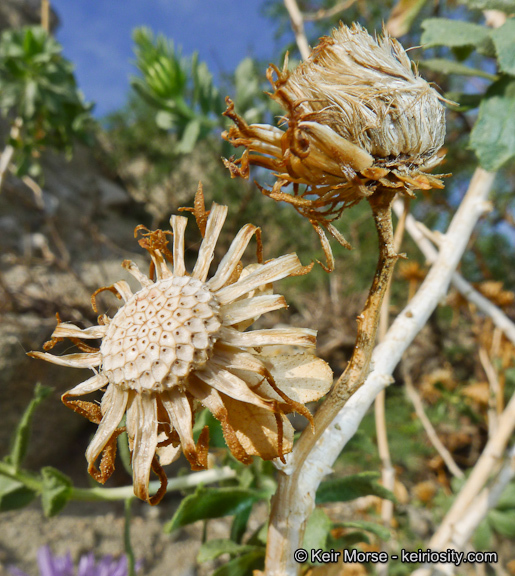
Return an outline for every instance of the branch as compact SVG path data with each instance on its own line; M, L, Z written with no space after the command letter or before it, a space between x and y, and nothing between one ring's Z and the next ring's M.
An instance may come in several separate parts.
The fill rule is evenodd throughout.
M320 9L315 12L308 13L304 13L303 16L304 21L315 21L327 18L330 18L347 9L351 7L357 0L345 0L341 2L329 9Z
M292 554L300 545L301 532L298 526L305 522L313 507L313 500L321 480L332 471L331 467L341 451L354 434L376 395L392 381L391 374L407 348L424 325L447 291L452 274L460 260L476 223L483 212L495 175L478 168L475 172L465 196L451 223L436 261L417 293L404 310L395 320L382 343L375 349L372 360L373 369L365 383L348 401L320 438L305 460L300 470L290 466L292 459L288 458L284 474L295 472L298 482L291 491L278 495L274 500L274 507L278 506L282 495L287 498L285 505L291 505L290 520L286 519L284 525L278 527L289 540L290 550L289 563L283 572L268 572L269 576L276 574L283 576L296 575L297 569ZM270 528L269 545L273 546L279 535Z
M443 550L450 547L458 550L462 549L479 523L486 514L489 509L495 506L501 494L503 488L515 473L513 458L515 454L512 448L510 455L511 463L507 463L490 489L485 489L479 494L488 480L492 472L498 468L507 444L515 427L515 396L514 394L499 420L499 425L495 434L487 443L471 474L439 527L428 544L428 549ZM424 567L413 572L412 576L428 576L436 568L445 572L450 565L438 565L430 568Z
M315 431L305 430L286 461L286 465L275 464L280 470L278 478L278 488L273 500L268 535L265 574L269 576L296 576L299 567L294 560L294 552L302 543L306 522L314 507L314 497L317 489L305 492L302 488L305 463L314 449L317 441L336 416L341 408L363 384L368 373L378 327L381 305L388 287L398 257L393 247L393 231L391 215L391 207L396 191L386 188L378 190L368 198L372 211L379 241L379 257L376 271L368 297L362 312L357 318L358 328L354 352L344 372L334 386L332 391L315 415L314 424Z
M304 30L304 19L295 0L284 0L285 7L287 8L290 18L292 28L295 35L297 45L303 59L307 59L309 56L311 51Z
M494 323L515 346L515 325L505 313L477 291L458 273L454 272L451 277L452 285L470 302L476 305L478 309L491 318ZM408 232L420 249L429 263L434 263L439 253L420 230L417 222L412 215L408 215L406 221L406 228ZM403 210L402 202L396 201L393 208L395 212L399 217Z
M411 401L429 439L433 446L442 458L449 470L455 477L464 478L464 473L457 465L452 457L451 453L447 449L440 440L431 422L425 413L422 401L419 395L415 389L410 375L406 370L402 370L406 388L406 392Z

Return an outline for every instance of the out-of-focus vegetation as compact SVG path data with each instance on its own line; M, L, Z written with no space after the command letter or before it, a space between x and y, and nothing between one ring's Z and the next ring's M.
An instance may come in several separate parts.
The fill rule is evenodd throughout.
M28 174L39 177L41 170L38 158L44 150L51 149L71 155L74 140L78 139L92 143L91 134L91 104L86 104L77 86L73 72L73 65L61 55L62 46L41 27L29 27L18 30L7 30L0 36L0 112L12 123L11 136L7 144L13 147L15 152L10 163L19 177Z
M419 193L410 210L430 228L445 230L477 163L489 171L499 170L491 211L483 218L460 271L514 319L514 299L508 296L499 304L501 289L485 282L500 282L508 295L515 290L514 246L515 242L515 17L515 2L508 0L468 0L463 3L402 0L398 3L349 2L345 11L334 13L335 1L299 0L300 9L311 16L306 28L311 46L341 20L348 24L357 20L369 30L380 30L383 20L403 33L401 40L426 77L437 85L448 106L446 158L439 171L452 173L444 190ZM104 131L99 135L107 161L136 200L145 203L141 219L155 227L164 224L177 207L189 204L200 179L207 197L230 205L228 231L250 221L264 228L265 258L296 250L304 264L323 257L310 225L285 206L266 201L254 183L230 179L219 158L234 152L219 136L227 124L223 116L225 93L232 97L240 114L250 123L272 121L279 111L266 95L265 65L245 58L230 78L216 79L196 55L185 56L172 41L143 28L134 32L136 75L125 108L103 120ZM421 546L448 508L460 487L430 443L405 393L399 382L388 391L389 439L399 485L395 497L380 486L373 416L367 417L336 467L345 477L323 483L317 498L318 507L307 529L305 548L356 547L375 549L393 534L396 548ZM472 307L454 295L433 315L405 362L439 436L465 475L474 464L488 436L489 387L477 353L481 347L487 350L502 390L500 403L503 407L515 390L513 347ZM9 141L16 151L12 164L17 174L36 173L38 155L47 148L70 151L73 137L86 135L90 108L78 94L70 63L61 57L59 44L40 29L5 32L0 40L0 106L11 122L19 119L19 135ZM352 252L335 245L336 271L329 277L317 265L307 277L286 280L291 323L319 328L319 349L339 375L352 349L356 318L372 278L377 257L375 233L365 203L348 211L336 225L352 243ZM269 500L276 489L272 464L256 461L249 469L236 462L226 450L218 423L207 412L196 421L196 435L209 424L217 462L235 468L238 478L225 481L220 488L201 488L186 494L176 513L164 527L170 532L192 522L231 515L230 538L202 543L199 561L215 561L225 553L231 560L213 573L243 575L262 566L266 533L262 525L249 535L247 525L255 503ZM57 514L74 494L69 478L50 468L36 476L20 472L28 428L23 424L16 434L11 454L0 469L0 509L20 508L40 494L46 514ZM477 549L496 549L507 562L514 539L515 492L512 483L496 509L492 509L473 539ZM419 268L420 274L398 267L392 290L392 316L406 304L409 288L420 283L427 269L413 242L405 240L402 250ZM277 0L266 1L266 10L293 63L298 56L285 7ZM383 527L377 509L379 498L396 499L395 525ZM486 27L484 9L500 9L511 15L501 27ZM407 572L400 563L392 566L392 575ZM257 172L252 176L265 186L268 176ZM40 389L26 421L42 398ZM366 504L353 502L358 496L370 496ZM278 322L285 322L285 315L271 315ZM274 63L281 65L284 52Z

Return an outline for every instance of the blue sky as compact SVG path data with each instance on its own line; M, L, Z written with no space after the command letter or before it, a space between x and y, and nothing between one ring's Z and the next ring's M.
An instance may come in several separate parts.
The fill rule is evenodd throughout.
M243 58L249 55L272 61L277 60L278 48L273 37L272 23L260 14L263 0L112 0L105 1L85 0L52 0L51 4L60 16L62 24L56 35L64 48L64 55L75 64L79 85L87 100L96 103L95 116L101 116L124 105L129 88L129 76L136 72L131 63L134 58L131 35L134 28L140 26L148 26L156 33L163 33L184 49L182 54L189 55L196 50L216 77L219 73L232 71Z

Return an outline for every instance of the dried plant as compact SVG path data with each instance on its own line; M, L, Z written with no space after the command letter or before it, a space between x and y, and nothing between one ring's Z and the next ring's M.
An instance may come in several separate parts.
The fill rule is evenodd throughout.
M348 247L348 243L331 222L340 217L343 210L376 193L391 189L409 194L418 189L444 188L441 180L427 173L442 160L438 153L444 141L445 131L444 109L437 92L422 78L400 44L385 32L382 38L375 39L355 23L351 29L343 25L333 31L332 36L323 38L307 60L290 73L287 58L281 71L272 64L266 73L274 91L269 95L286 111L282 121L287 130L267 125L249 125L236 113L230 98L225 114L236 124L222 136L236 147L243 146L247 149L239 160L224 160L232 175L248 178L250 164L273 170L277 179L272 189L262 191L275 200L288 202L309 220L321 238L327 261L326 269L333 270L334 263L323 227L342 245ZM282 190L292 183L292 193Z
M294 411L314 422L304 403L317 400L328 391L332 383L332 372L327 364L313 355L316 332L310 329L286 328L244 331L261 315L287 306L284 297L273 293L272 283L299 271L302 267L296 255L291 254L243 268L240 260L251 239L260 230L249 223L239 231L213 276L207 279L216 244L227 214L227 207L215 204L209 213L205 212L202 190L199 186L194 212L203 236L197 262L191 274L186 271L184 259L184 239L187 217L171 216L172 232L146 231L140 243L151 255L150 278L142 273L133 262L124 261L123 266L142 286L134 295L124 280L97 291L93 296L103 290L109 290L125 302L114 317L99 316L99 325L84 329L69 323L59 323L45 349L49 349L64 338L69 338L82 352L63 356L34 352L29 355L60 365L93 370L94 375L62 396L63 403L100 426L86 452L89 473L103 484L113 472L117 437L126 429L132 456L134 490L136 495L152 504L159 503L166 490L167 479L162 467L176 459L182 450L193 470L206 469L210 429L205 426L196 444L193 438L194 413L203 405L220 421L227 445L238 460L248 465L255 454L266 460L281 458L292 450L294 430L285 414ZM274 354L266 351L275 345L306 348L307 352ZM73 399L105 388L101 404ZM162 486L154 496L149 495L149 478L152 469L158 475ZM95 349L81 340L102 339L101 347ZM174 236L172 252L167 247L169 234ZM126 412L126 427L119 426Z

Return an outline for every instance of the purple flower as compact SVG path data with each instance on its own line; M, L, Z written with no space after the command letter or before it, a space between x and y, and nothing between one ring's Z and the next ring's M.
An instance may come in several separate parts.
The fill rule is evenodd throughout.
M77 570L77 576L128 576L128 562L126 556L122 556L118 559L114 559L111 555L106 555L96 563L93 551L88 554L81 556ZM38 551L37 556L40 576L74 576L75 572L73 563L69 551L65 556L61 557L53 556L49 546L43 546ZM28 576L26 573L15 567L10 567L9 570L13 576ZM141 562L136 563L136 571L141 567Z

